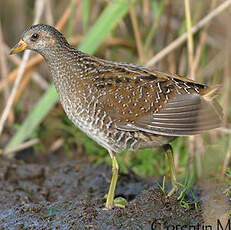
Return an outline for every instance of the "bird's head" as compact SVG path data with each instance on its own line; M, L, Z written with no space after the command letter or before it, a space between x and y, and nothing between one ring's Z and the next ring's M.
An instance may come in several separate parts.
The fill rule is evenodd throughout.
M26 49L33 50L38 52L42 54L45 50L50 49L53 47L61 46L66 45L68 44L66 40L62 34L53 27L47 25L39 24L30 27L23 33L19 42L11 49L10 54L14 54L22 51Z

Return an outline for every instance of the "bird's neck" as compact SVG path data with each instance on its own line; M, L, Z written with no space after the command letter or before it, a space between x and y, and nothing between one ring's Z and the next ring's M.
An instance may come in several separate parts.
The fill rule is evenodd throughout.
M49 50L44 50L40 53L44 58L46 62L47 63L55 85L58 91L65 91L69 89L70 84L71 84L74 80L76 85L78 85L82 84L81 78L83 78L83 74L82 74L85 69L85 67L82 61L81 60L82 58L85 54L81 52L70 46L61 46L63 47L55 48L49 48Z
M55 67L58 63L63 62L65 62L65 57L68 56L69 56L73 53L69 51L75 48L71 47L68 43L68 45L62 46L49 47L49 48L41 50L39 53L43 56L45 60L49 67Z

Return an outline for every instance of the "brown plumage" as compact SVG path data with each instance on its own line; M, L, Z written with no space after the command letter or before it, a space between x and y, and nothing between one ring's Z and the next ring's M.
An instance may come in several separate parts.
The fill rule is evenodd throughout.
M61 33L50 26L44 25L35 25L24 32L18 46L13 49L12 53L18 52L26 48L39 52L45 59L47 63L60 98L61 103L69 119L79 128L94 140L109 151L113 161L113 178L118 176L118 166L115 158L115 154L126 149L136 150L144 148L166 145L178 136L186 136L198 134L205 131L219 127L222 122L222 110L215 98L219 90L218 86L211 87L201 84L192 81L174 74L168 74L129 64L118 63L104 60L88 55L77 50L68 43ZM106 205L107 208L112 208L116 181L111 183L108 199ZM171 147L167 149L171 151Z

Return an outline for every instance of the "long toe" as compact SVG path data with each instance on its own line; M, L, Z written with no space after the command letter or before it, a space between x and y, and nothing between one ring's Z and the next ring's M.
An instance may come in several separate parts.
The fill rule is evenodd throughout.
M166 198L169 198L180 190L180 188L185 187L183 185L177 182L173 185L173 186L169 193L167 194Z

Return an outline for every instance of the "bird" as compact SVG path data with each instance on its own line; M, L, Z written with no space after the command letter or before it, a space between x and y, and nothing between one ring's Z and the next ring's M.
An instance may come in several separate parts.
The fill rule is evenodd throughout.
M23 32L19 41L11 50L9 54L15 54L26 49L35 51L43 56L50 72L62 106L67 116L74 124L78 128L109 152L112 162L112 177L105 205L105 209L111 209L115 207L114 197L119 171L119 166L116 158L117 154L126 150L136 151L147 148L162 147L166 153L169 164L172 187L167 196L172 196L179 188L179 183L177 182L172 148L170 143L178 137L195 135L222 126L223 111L216 99L220 92L220 85L210 86L196 82L176 74L161 72L140 66L101 59L82 52L68 43L63 34L50 25L38 24L30 27Z

